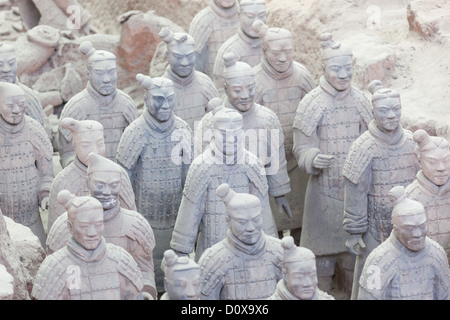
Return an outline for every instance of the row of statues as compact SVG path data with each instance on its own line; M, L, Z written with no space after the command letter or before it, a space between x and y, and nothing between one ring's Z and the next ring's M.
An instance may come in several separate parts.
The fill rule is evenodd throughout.
M82 42L79 49L86 56L88 84L63 107L58 125L58 151L62 168L55 176L53 166L53 147L39 117L33 113L31 90L20 85L14 71L0 83L0 146L2 155L0 205L3 214L30 228L39 238L48 255L38 271L31 294L33 299L201 299L222 300L259 299L334 299L331 288L338 272L344 275L344 289L351 299L449 299L450 225L446 208L450 203L447 195L450 173L450 148L447 141L418 129L415 133L401 127L401 95L377 80L370 83L371 100L352 85L353 50L326 33L320 37L323 74L316 86L307 68L293 59L294 36L286 29L266 26L264 0L215 0L193 20L190 33L174 33L164 26L159 35L166 45L169 65L162 77L135 76L144 93L144 110L138 110L131 97L117 87L117 63L114 53L95 49L89 41ZM1 44L0 61L16 70L13 47ZM48 224L45 229L39 211L48 208Z

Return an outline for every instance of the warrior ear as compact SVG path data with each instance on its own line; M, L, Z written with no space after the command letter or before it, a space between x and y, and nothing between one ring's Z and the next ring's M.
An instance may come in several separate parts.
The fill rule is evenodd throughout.
M64 118L60 121L60 125L62 128L70 130L72 132L77 132L79 127L79 121L69 117L65 118Z

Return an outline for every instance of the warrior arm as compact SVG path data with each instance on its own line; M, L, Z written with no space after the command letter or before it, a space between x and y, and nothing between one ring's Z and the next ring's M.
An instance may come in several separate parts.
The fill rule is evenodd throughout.
M366 232L368 227L368 219L367 215L368 201L367 195L369 190L372 178L372 173L369 165L362 173L358 183L353 183L346 178L344 182L344 214L343 227L345 231L351 234L362 234Z
M318 148L319 144L319 138L315 132L310 136L308 136L299 129L294 127L293 136L293 153L296 160L300 169L310 175L317 175L322 171L314 167L314 160L317 155L321 153L320 149Z

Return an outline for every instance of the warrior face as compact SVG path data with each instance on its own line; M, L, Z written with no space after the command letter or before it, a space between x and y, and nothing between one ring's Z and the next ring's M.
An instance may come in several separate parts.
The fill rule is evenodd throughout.
M252 25L256 20L260 20L266 23L266 7L264 3L246 3L245 5L241 5L241 8L239 12L240 20L240 25L243 32L250 37L254 38L258 38L258 34L253 29Z
M173 86L166 86L157 89L153 89L146 94L146 103L148 111L157 121L161 122L165 122L169 120L172 116L173 110L175 103L175 95L174 91Z
M400 123L401 115L402 111L400 99L397 97L386 97L388 98L378 100L373 103L373 114L379 128L384 132L391 133L397 129Z
M114 93L116 89L117 79L117 70L116 61L111 59L103 60L96 61L91 63L88 73L88 77L91 84L97 92L104 96L110 95Z
M170 279L166 278L164 279L165 283L165 288L169 295L172 300L200 300L201 296L200 285L200 268L194 268L196 269L179 270L173 271L170 275Z
M3 51L5 52L0 52L0 82L4 82L13 83L16 81L17 70L18 66L17 68L16 56L14 51Z
M302 261L293 261L286 264L283 269L284 280L289 291L300 300L308 300L312 299L316 291L318 280L317 276L316 263L315 259L306 259Z
M220 7L226 9L230 8L234 5L236 1L234 0L214 0L215 4Z
M225 89L229 100L232 105L241 112L245 112L251 109L252 105L253 107L255 93L255 85L254 76L243 76L230 78L226 79Z
M188 76L193 72L195 63L195 53L193 44L185 41L175 45L168 46L167 57L169 63L174 73L178 75L179 77L184 78Z
M107 210L115 207L117 203L121 185L121 176L120 172L96 170L92 172L89 176L88 180L88 184L90 191L91 195L98 200L99 200L102 205L104 210Z
M20 123L23 119L27 101L23 91L20 87L10 84L6 87L2 88L2 92L0 102L0 113L5 122L12 125L16 125Z
M97 247L101 240L103 233L104 229L103 218L103 210L98 208L89 208L84 210L80 210L75 216L76 218L68 221L69 230L70 230L75 240L83 247L87 250L93 250Z
M268 62L276 71L281 73L287 71L291 65L293 60L293 43L292 39L288 38L283 39L275 40L268 41L264 51L265 56Z
M426 236L428 231L427 226L427 221L425 212L419 214L409 214L393 217L393 229L398 240L408 249L415 252L422 250L424 248Z
M261 211L261 206L260 205L249 208L235 209L229 211L227 219L232 233L242 242L247 245L252 245L257 243L261 236L262 229L263 223Z
M106 149L105 150L104 134L102 130L94 130L90 131L86 130L73 134L73 142L74 150L78 158L81 162L87 166L88 155L92 152L96 153L104 157Z
M353 68L353 61L352 56L348 55L341 55L332 57L324 61L323 70L324 68L324 75L327 81L338 91L344 91L350 88L351 84Z
M423 173L426 177L436 185L439 186L446 184L449 179L450 175L450 150L447 148L441 148L437 147L420 153L420 161Z

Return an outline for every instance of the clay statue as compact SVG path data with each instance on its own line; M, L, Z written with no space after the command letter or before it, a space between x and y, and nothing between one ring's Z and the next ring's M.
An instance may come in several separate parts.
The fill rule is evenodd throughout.
M199 265L187 256L179 256L171 249L165 251L164 258L165 263L163 267L165 276L164 279L164 287L166 292L161 296L160 300L201 300L200 283L200 277L201 271Z
M88 57L88 82L86 88L70 99L64 107L61 113L60 120L69 117L79 120L95 120L101 123L104 128L104 132L106 148L105 156L115 162L117 149L122 133L126 127L139 116L136 106L130 96L116 87L117 77L117 71L116 56L110 52L93 48L92 43L88 41L83 41L80 46L80 51ZM60 161L63 168L67 166L74 158L74 152L71 140L71 134L69 130L59 127L59 136L58 140L59 144Z
M170 241L182 195L186 175L191 161L192 147L191 131L187 123L173 113L175 92L172 81L163 77L151 78L138 73L136 78L146 91L144 100L145 104L145 112L125 130L118 147L117 154L117 161L128 173L133 186L136 198L137 211L143 215L153 228L156 244L154 255L154 264L160 266L165 250L170 248ZM163 280L164 275L161 269L155 269L156 283L159 293L164 290Z
M263 229L267 235L276 236L276 229L269 203L268 185L264 168L256 155L246 150L244 146L243 123L242 115L234 109L222 107L213 115L213 137L210 147L194 159L189 169L170 245L173 250L182 254L190 254L195 251L195 262L200 258L204 250L225 238L227 233L226 222L226 209L224 203L216 194L216 190L219 185L226 182L237 191L252 194L260 199L262 208Z
M201 10L196 14L191 22L189 29L189 34L195 39L195 52L196 56L195 69L207 75L212 79L213 77L213 69L217 52L223 43L236 33L239 26L239 17L238 13L239 5L239 0L211 0L208 6Z
M201 268L201 279L200 277L202 300L262 300L267 299L275 292L278 281L282 278L281 269L281 263L283 256L283 252L279 239L265 234L263 227L262 205L258 197L247 193L237 193L226 183L219 186L216 191L218 196L226 207L226 222L228 226L226 237L205 251L198 262Z
M313 251L316 257L319 288L330 294L333 279L336 275L334 267L339 266L338 272L343 274L345 293L350 294L354 262L354 257L348 254L345 245L347 235L342 226L342 214L344 207L343 179L341 175L343 165L351 144L357 137L366 130L372 118L370 103L361 92L352 86L353 56L352 50L344 44L333 41L332 34L321 34L322 50L321 54L323 73L319 81L319 85L305 96L299 104L293 124L293 152L301 171L309 175L305 198L300 245Z
M13 276L9 273L8 272L3 264L0 264L0 301L5 300L13 300L14 294L14 280Z
M256 20L253 24L253 28L262 40L263 57L260 64L254 67L255 77L255 96L254 101L274 111L278 117L283 130L288 174L291 181L291 191L287 196L293 215L293 219L288 219L283 215L275 215L278 231L289 230L296 242L300 241L303 207L304 209L304 196L308 176L298 168L293 152L293 122L298 105L305 95L315 88L311 74L305 66L293 60L294 40L290 31L282 28L270 28L260 20Z
M286 212L287 216L291 217L291 211L286 196L291 190L290 181L287 170L286 154L284 147L284 137L280 122L276 114L271 110L254 102L255 89L254 71L248 64L235 60L234 54L230 52L225 55L224 58L226 68L225 79L226 96L223 103L225 107L238 111L243 116L243 129L245 138L245 148L256 155L265 167L265 172L269 186L269 195L275 199L276 207L280 213ZM203 148L210 142L207 138L211 136L206 130L212 130L213 112L204 116L197 128L195 142L196 149L203 144Z
M424 206L419 202L406 198L405 188L401 186L396 186L388 192L393 205L392 214L392 231L389 237L373 250L367 258L359 282L359 288L358 299L363 300L448 300L450 284L450 270L446 255L441 245L427 236L427 219Z
M66 246L46 257L42 263L35 278L31 296L36 300L129 300L142 299L143 278L141 272L133 258L126 250L111 243L106 243L103 234L104 229L103 218L103 205L96 199L89 196L78 197L66 190L62 190L58 195L58 201L67 208L68 218L67 224L71 234Z
M53 147L45 130L37 121L24 114L27 103L24 91L16 84L0 82L0 153L2 158L0 192L0 208L4 215L30 228L44 246L46 237L40 213L40 207L46 210L51 185L53 178Z
M248 64L253 67L259 64L263 55L262 42L258 35L252 26L256 20L260 20L265 23L266 21L266 4L265 0L239 0L239 18L240 24L236 33L221 45L217 53L214 65L212 78L218 90L221 95L225 93L224 85L225 81L224 77L225 69L225 64L223 58L226 53L233 52L235 55L237 60Z
M125 209L120 206L120 201L119 194L124 186L122 182L126 173L120 165L104 157L93 152L88 155L87 180L87 184L90 191L90 195L100 201L103 207L104 229L103 235L107 243L112 243L125 249L135 260L142 274L144 286L142 290L145 299L156 300L157 296L155 281L153 255L153 250L155 246L155 241L153 231L150 225L142 215L135 211ZM67 224L68 220L67 212L64 212L55 222L48 233L47 242L47 254L51 254L65 246L70 238L70 231Z
M400 122L402 110L400 94L392 89L385 88L381 81L375 80L369 84L369 90L372 94L372 107L374 118L369 125L369 129L353 142L341 173L345 179L344 188L345 200L343 228L349 235L346 242L349 252L356 256L352 294L352 299L356 299L358 292L358 282L365 260L372 250L389 237L392 229L391 219L392 205L388 198L389 190L395 186L406 186L413 182L420 167L417 155L417 148L413 138L412 132L403 128Z
M292 236L287 236L281 239L281 244L283 249L282 268L282 274L283 278L278 282L276 292L268 300L334 300L334 297L320 290L317 286L318 282L315 255L311 250L303 247L297 247Z
M41 104L38 94L32 89L19 82L17 75L18 66L17 63L17 59L14 46L4 43L0 43L0 82L13 83L19 85L24 92L27 100L27 104L25 110L25 114L38 121L44 128L46 115Z
M87 174L88 156L92 151L100 155L105 156L104 130L100 122L93 120L76 120L69 117L60 120L59 126L64 130L68 130L71 134L71 140L75 154L73 161L56 175L51 186L48 215L48 225L47 230L49 231L57 218L67 210L57 200L57 196L61 190L67 190L78 196L83 196L91 194L87 182ZM119 195L121 206L126 209L132 210L136 210L135 198L132 186L127 174L124 169L125 174L121 176L121 181L122 187Z
M414 141L418 144L421 169L417 174L416 178L406 189L407 198L417 201L423 204L427 216L428 232L427 236L439 243L443 247L450 262L450 182L450 151L449 142L444 138L433 136L429 136L425 130L419 129L413 133Z
M194 69L195 59L196 61L195 50L195 44L191 35L184 33L173 33L167 27L161 28L160 36L166 44L167 48L166 56L169 64L165 72L162 76L172 81L174 86L175 94L175 102L174 113L189 124L192 130L195 128L195 121L200 121L207 111L208 103L211 99L219 95L214 83L208 76L201 72Z

